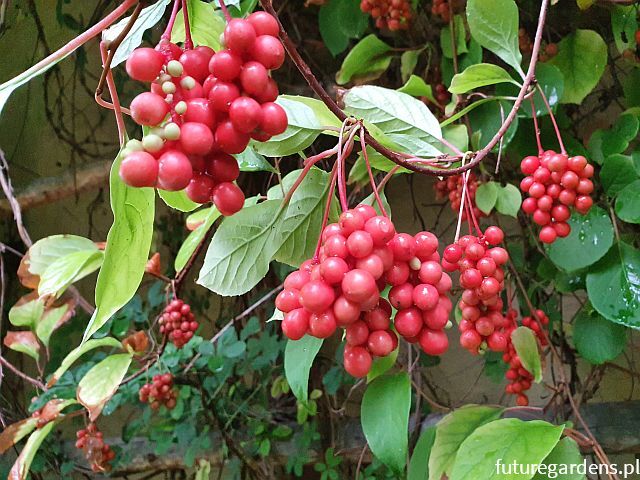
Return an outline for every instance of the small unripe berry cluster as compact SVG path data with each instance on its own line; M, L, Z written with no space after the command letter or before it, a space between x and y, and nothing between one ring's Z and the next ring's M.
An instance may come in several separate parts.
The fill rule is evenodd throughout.
M465 2L460 0L433 0L431 11L434 16L439 16L444 22L448 23L451 19L452 12L454 15L464 10L464 6Z
M507 348L507 338L501 330L508 325L502 312L503 302L499 295L504 288L504 272L502 267L508 260L508 253L504 248L496 246L503 242L504 234L500 228L492 226L487 228L481 238L470 235L463 236L455 243L450 245L444 250L442 267L449 272L458 270L460 274L460 285L464 289L459 303L462 319L459 325L460 335L460 344L466 349L475 354L488 350L503 351Z
M83 451L85 457L89 463L93 472L103 472L111 470L110 462L115 458L115 453L110 446L104 443L102 432L99 431L94 423L90 423L86 429L79 430L76 434L77 439L75 445L79 449Z
M448 198L452 209L456 214L459 212L460 206L463 199L464 175L454 175L437 181L435 185L436 191L436 198L441 199ZM476 192L479 186L479 181L474 173L470 172L468 176L466 191L473 211L473 215L477 218L485 216L483 212L476 206L475 200ZM467 220L468 213L465 207L462 212L462 219Z
M539 234L540 240L544 243L553 243L558 237L562 238L568 236L571 230L570 226L567 222L571 215L570 207L574 207L581 214L586 214L594 203L590 195L595 187L590 179L593 175L594 169L583 156L568 157L567 155L549 150L538 156L528 156L523 159L520 166L522 171L526 176L520 183L521 190L530 196L522 202L522 209L526 214L531 214L534 222L542 227Z
M152 409L157 410L163 405L169 410L173 409L176 405L176 392L173 387L173 375L169 373L153 375L152 383L148 383L142 386L139 391L139 400L144 403L149 403Z
M390 303L380 297L380 292L388 286L394 287L389 294L391 304L406 311L394 321L398 333L421 345L426 352L436 356L443 353L449 344L442 329L447 325L452 302L445 296L451 287L451 279L442 272L437 251L438 239L427 231L412 236L404 233L397 234L393 224L389 218L378 215L371 206L361 205L342 213L338 223L327 225L322 232L322 242L317 261L310 260L303 263L299 270L292 272L285 281L283 290L276 299L276 307L285 313L282 325L283 332L290 339L297 340L308 334L320 338L328 338L340 327L346 328L346 345L344 355L344 369L354 377L363 377L370 371L373 356L384 357L396 349L398 343L397 334L390 329L392 309Z
M132 79L151 83L151 91L140 94L130 103L131 116L136 123L154 128L141 140L128 141L119 173L124 182L135 187L155 187L172 191L185 190L188 197L196 203L213 202L223 215L232 215L244 205L244 194L234 182L239 174L238 163L232 155L243 152L251 140L266 141L272 136L285 132L288 122L286 112L275 101L280 92L269 71L281 67L285 57L284 47L278 38L279 26L275 18L265 12L255 12L246 19L232 19L223 31L226 49L215 53L211 48L203 46L185 50L164 40L155 48L138 48L127 58L126 69Z
M527 31L523 28L519 28L518 35L519 50L520 50L522 54L526 56L531 54L533 49L533 43Z
M361 0L360 7L363 12L370 14L375 21L376 27L381 30L386 29L392 31L406 30L409 28L413 13L410 0Z
M548 43L540 53L538 57L540 62L545 62L551 59L556 56L558 52L558 48L557 44L553 43Z
M443 83L436 84L434 89L435 93L434 96L437 101L440 105L444 105L448 104L451 99L451 95Z
M169 340L173 342L178 349L185 345L193 336L199 325L189 305L179 299L174 299L166 306L159 320L160 328L160 332L168 336Z

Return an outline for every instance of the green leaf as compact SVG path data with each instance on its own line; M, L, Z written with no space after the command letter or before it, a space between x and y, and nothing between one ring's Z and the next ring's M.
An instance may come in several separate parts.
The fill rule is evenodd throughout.
M120 178L118 172L122 158L120 153L112 165L110 177L111 206L114 216L114 222L108 233L103 264L98 275L95 294L96 308L87 327L83 339L83 343L107 322L109 318L130 300L136 292L144 274L152 239L155 208L154 204L155 194L153 188L137 188L127 186Z
M449 476L455 463L458 450L466 438L480 426L498 419L503 412L502 408L474 405L468 405L448 413L437 425L435 439L429 459L429 480L440 480L444 474Z
M557 478L564 480L582 480L586 478L584 474L569 472L579 472L578 467L583 464L583 458L577 444L572 438L564 437L558 442L549 455L545 458L540 466L539 471L533 478L533 480L547 480L551 478L551 475L559 474Z
M437 139L442 137L442 132L437 119L429 110L424 103L404 93L376 86L359 86L351 89L344 97L345 107L348 112L374 125L383 132L385 136L402 147L403 151L409 152L417 156L439 155L441 153L435 145L438 144Z
M454 15L453 20L456 49L456 54L461 55L468 52L466 40L466 30L464 21L461 15ZM453 59L454 53L452 46L453 40L450 24L446 24L441 30L440 35L440 44L443 56L450 59Z
M159 0L151 5L142 9L132 27L118 47L111 61L111 68L115 67L126 60L129 56L142 42L145 31L153 27L161 20L170 1L171 0ZM130 17L126 17L106 30L102 33L102 41L111 42L121 34L130 21Z
M346 49L351 38L359 38L364 32L368 25L368 20L369 16L361 11L359 7L359 3L355 0L330 0L321 6L318 16L320 33L324 43L334 57Z
M636 17L637 13L634 6L613 5L611 11L611 19L612 31L616 47L620 54L629 49L635 50L636 47L635 34L638 29L638 22Z
M415 70L419 57L423 50L409 50L402 53L401 58L401 73L402 81L406 83L410 80L410 78ZM407 92L403 92L406 93L411 93Z
M38 286L38 294L41 296L52 296L57 298L73 283L87 276L97 270L102 265L104 257L104 253L96 248L90 250L78 251L57 259L42 273L40 282Z
M516 217L521 205L522 201L520 190L515 186L511 184L508 184L498 190L498 192L495 207L497 211L505 215Z
M51 432L54 427L58 422L53 421L32 433L20 453L9 473L9 478L12 480L26 480L31 464L38 450L45 439Z
M293 97L280 96L276 103L283 107L287 114L288 120L288 125L286 131L280 135L276 135L266 142L256 142L252 143L253 147L257 153L271 157L275 157L291 155L302 151L311 145L324 129L322 125L311 107Z
M361 79L372 80L378 78L388 68L393 57L392 48L373 34L370 34L357 43L345 58L341 67L336 76L336 81L339 85L343 85L349 82L353 79Z
M246 148L242 153L234 155L238 163L240 171L247 172L265 171L268 172L276 173L276 169L261 155L256 152L253 148Z
M601 36L594 31L578 29L561 40L558 45L558 54L551 59L549 63L558 67L564 77L564 92L560 103L571 103L580 104L583 100L594 88L598 83L604 71L607 61L607 47Z
M18 327L26 327L32 330L37 324L37 323L44 313L45 307L44 299L25 297L25 303L21 301L17 303L9 310L8 317L11 324Z
M532 329L524 326L520 326L511 335L512 342L524 368L534 376L534 380L538 383L542 380L542 369L536 336Z
M86 238L74 235L66 235L49 236L37 241L29 248L27 261L28 267L28 271L33 274L41 276L50 265L60 258L75 252L91 250L98 250L94 242Z
M329 127L333 127L337 128L341 127L342 123L329 109L325 103L318 99L305 96L295 95L280 95L279 98L299 102L311 108L319 124L324 128ZM337 136L337 133L329 131L325 131L324 134L332 134Z
M481 46L491 51L524 76L521 66L522 57L519 49L518 40L519 19L518 8L513 0L469 0L467 4L467 19L472 36Z
M374 358L371 368L367 376L367 383L371 382L376 378L382 375L391 369L395 364L398 356L399 350L397 347L396 350L393 351L388 355L384 357L378 357Z
M410 379L405 371L394 375L387 375L378 377L368 385L363 397L361 407L361 422L365 437L373 454L383 463L396 472L401 472L405 469L408 446L408 426L411 401L411 386Z
M202 205L194 202L188 198L184 190L176 191L169 191L158 189L158 194L163 201L170 207L182 212L191 212Z
M411 75L405 84L400 88L397 91L416 97L425 97L434 103L437 103L433 95L432 87L425 82L422 78L415 75Z
M612 154L624 152L629 147L629 142L636 138L640 125L640 123L637 116L632 114L621 114L618 118L612 128L602 137L601 144L602 152L605 157Z
M35 335L29 331L7 331L3 340L4 345L10 349L27 355L38 361L39 357L40 345Z
M460 73L455 75L452 80L449 91L455 94L462 94L481 87L502 83L511 83L519 85L510 75L506 70L496 65L484 63L474 65L470 66Z
M462 124L454 124L443 127L443 138L463 152L468 150L469 143L468 132L466 126ZM453 150L442 144L441 147L445 153L456 154Z
M618 194L615 205L615 211L617 216L623 221L636 224L640 223L640 180L636 180L623 188Z
M619 154L614 154L607 157L600 172L601 183L606 193L611 196L615 196L624 188L631 183L638 179L638 177L632 157Z
M549 258L559 267L566 271L575 271L593 264L605 255L613 243L613 227L608 214L601 207L593 206L587 215L573 214L568 222L571 227L571 234L565 238L559 238L552 244L547 247Z
M563 75L557 67L548 63L539 63L536 66L536 81L544 93L552 109L559 104L564 92L565 84ZM548 110L540 93L537 90L533 97L536 115L540 116L549 115ZM528 117L533 116L530 102L526 101L522 105L520 111ZM513 91L512 94L517 95L517 91Z
M583 308L576 318L573 325L573 341L578 353L590 363L598 365L614 359L623 352L627 342L627 329L623 326L609 321L597 313Z
M634 328L640 329L640 251L625 243L621 242L612 247L609 251L588 273L586 282L589 299L596 310L608 320Z
M226 24L221 15L215 12L215 3L209 3L199 0L187 0L187 6L189 18L191 36L193 41L196 46L203 45L208 46L217 51L221 49L220 36L223 32ZM180 10L176 18L174 26L171 33L171 40L176 43L184 42L185 38L184 19L182 10Z
M202 224L199 226L189 234L181 246L174 260L174 267L177 273L182 270L198 246L203 240L215 221L220 217L220 212L213 206L206 209L207 214ZM245 207L247 207L248 199L245 203Z
M507 465L515 462L520 465L529 465L541 463L557 445L564 428L563 426L555 426L543 421L533 421L525 422L517 419L509 418L494 421L478 428L462 443L449 480L466 480L471 479L494 480L502 480L508 478L515 478L527 480L533 476L533 472L529 475L505 475L496 467L498 462Z
M288 340L285 348L284 363L285 376L292 392L300 402L306 403L308 399L308 389L309 375L312 364L323 343L323 340L307 335L297 341Z
M477 207L483 212L487 214L491 212L496 204L499 192L503 188L498 183L490 181L491 182L481 183L477 189L475 199Z
M420 436L414 448L408 467L407 480L427 480L429 477L429 466L428 464L431 451L435 440L436 428L434 426L426 428Z
M17 443L36 429L39 419L35 417L28 417L5 427L1 433L0 431L0 454L4 454L7 450Z
M99 416L103 408L117 390L127 371L132 359L132 355L128 353L112 355L106 358L91 368L80 381L77 388L77 400L89 411L89 417L92 422Z
M576 2L578 6L581 10L585 10L589 8L596 3L597 0L576 0Z
M46 346L48 346L50 337L54 331L60 327L70 319L75 313L75 300L70 300L57 307L51 306L47 308L42 316L38 319L35 332L40 341Z
M296 265L312 255L321 224L324 205L329 188L328 173L313 167L298 187L287 206L283 208L280 199L281 195L279 186L272 188L269 193L268 200L257 205L244 208L233 216L225 219L216 232L208 249L200 275L198 283L221 295L231 296L245 293L255 286L266 274L272 259ZM300 174L300 170L290 173L282 183L287 186L291 185Z
M507 101L490 101L481 104L468 113L468 117L474 134L472 138L472 145L478 149L483 148L499 130L502 124L502 118L505 118L513 105ZM503 138L502 142L504 148L511 142L518 128L518 117L516 117ZM499 143L492 151L497 152L499 148Z

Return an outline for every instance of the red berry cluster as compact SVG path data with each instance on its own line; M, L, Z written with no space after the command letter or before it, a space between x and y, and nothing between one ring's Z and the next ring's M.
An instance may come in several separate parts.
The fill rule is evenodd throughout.
M504 288L504 272L502 267L508 260L508 253L504 248L495 246L503 242L504 235L501 229L493 225L486 229L482 238L469 235L461 237L457 242L448 246L444 251L442 267L449 272L460 270L460 284L464 290L459 303L462 319L459 325L461 346L475 354L488 349L495 351L504 351L507 346L507 337L500 331L508 325L502 313L503 302L499 295Z
M375 24L378 29L387 29L391 31L408 30L413 14L410 0L361 0L360 7L363 12L370 14L375 21Z
M532 214L533 221L542 227L539 234L540 240L544 243L553 243L557 237L567 237L572 229L567 222L571 215L569 207L573 206L580 214L586 214L592 206L593 201L589 194L593 191L594 185L590 179L593 175L594 169L583 156L568 157L567 155L548 150L539 156L528 156L523 159L520 166L522 171L526 176L520 183L521 190L530 196L522 202L522 210L528 214Z
M186 344L193 336L199 325L189 305L182 300L178 299L174 299L166 306L159 320L160 328L160 332L168 336L169 340L173 342L176 347L180 348Z
M303 263L299 270L292 272L285 281L283 290L276 299L276 307L286 313L281 327L285 335L295 341L307 334L320 338L328 338L339 326L346 329L346 345L344 355L345 371L356 377L365 376L370 370L373 356L383 357L395 350L398 342L396 334L390 328L391 306L379 293L389 285L395 287L389 297L392 304L407 311L403 315L406 320L399 322L396 316L396 330L413 342L418 342L426 352L435 355L443 353L448 346L447 337L442 331L448 320L451 304L445 294L451 289L451 279L441 270L437 251L438 239L427 231L413 236L403 233L397 234L392 221L384 216L379 216L371 206L360 205L342 213L338 223L327 225L322 232L322 242L317 261L310 260Z
M154 375L152 382L142 386L139 391L139 398L141 402L150 404L151 408L155 410L159 409L161 405L163 405L170 410L176 406L176 392L173 387L173 375L169 373Z
M516 321L517 313L514 309L510 309L506 317L510 326L504 331L509 340L507 348L503 355L503 361L509 365L505 377L509 382L505 388L506 393L516 395L516 403L520 406L528 406L529 400L525 392L530 389L533 381L533 375L524 368L519 358L511 341L511 334L517 327ZM539 342L543 345L547 344L545 336L541 332L542 327L548 325L549 320L545 313L541 310L536 311L539 322L531 317L524 317L522 321L523 326L530 328L536 333Z
M131 102L131 116L136 123L154 128L141 140L128 141L119 173L124 182L135 187L156 187L172 191L186 189L187 197L198 203L213 202L223 215L231 215L243 207L244 193L234 182L239 174L237 162L232 155L243 152L251 139L264 141L286 130L288 122L286 112L274 102L278 95L278 87L268 72L281 67L285 57L284 49L278 37L279 29L277 21L266 12L255 12L246 19L232 19L224 30L225 50L215 53L211 48L204 46L184 50L165 39L155 48L137 48L127 60L126 69L132 79L151 83L151 91L142 93Z
M444 179L437 181L435 185L436 191L436 198L441 199L448 198L452 209L456 214L459 212L460 206L463 199L464 175L450 176ZM485 216L483 212L479 210L475 203L476 192L479 186L479 181L474 173L470 172L468 176L467 183L466 192L471 205L472 205L473 215L477 218ZM467 209L465 208L462 213L462 219L467 221Z
M76 433L77 439L75 444L76 448L82 450L91 467L92 471L97 472L103 472L108 471L112 468L109 462L115 458L115 453L110 446L104 443L102 432L99 431L94 423L90 423L86 429L81 429Z
M433 0L431 11L434 16L439 16L444 22L448 23L451 19L451 14L460 13L464 8L464 1L458 0Z
M539 61L544 62L545 62L551 59L556 56L558 52L558 48L557 44L553 43L548 43L544 48L539 54Z

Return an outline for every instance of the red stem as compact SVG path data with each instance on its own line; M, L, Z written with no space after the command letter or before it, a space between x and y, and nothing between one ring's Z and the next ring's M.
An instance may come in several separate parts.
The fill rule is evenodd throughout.
M537 88L541 96L550 116L557 138L562 154L566 155L566 151L562 139L555 117L548 101L541 87L538 84Z
M534 101L532 96L530 99L532 111L534 125L536 140L538 148L538 155L541 156L544 152L541 142L540 135L540 131L538 123L536 110Z
M327 150L316 155L308 158L305 161L305 165L301 173L287 193L283 199L282 208L287 205L293 195L298 187L302 182L311 168L316 163L321 160L337 153L337 147L332 148L334 149Z
M317 264L319 260L319 252L321 247L322 241L322 234L327 224L332 202L335 190L337 177L337 170L338 162L336 161L333 167L331 172L330 183L327 200L325 206L322 223L316 246L314 253L313 259L313 263Z
M184 48L187 50L191 50L194 46L191 35L189 17L187 5L187 0L182 0L182 7L184 22L185 33L185 37Z
M126 136L126 128L118 95L111 69L109 68L106 75L106 81L112 103L119 135L120 146L122 147L124 144ZM108 51L106 43L105 42L100 42L100 51L103 64L107 63Z
M384 207L377 188L374 177L368 157L366 146L364 139L364 128L361 124L360 131L360 141L363 158L364 158L373 192L381 213L386 217L388 216L386 211Z
M229 23L230 22L232 18L230 13L224 1L225 0L219 0L219 4L224 16L227 23Z
M171 41L171 33L173 29L178 12L181 4L181 0L174 0L173 8L166 28L164 32L161 37L162 40Z
M465 196L469 214L478 235L478 237L482 237L483 233L479 226L477 219L473 210L473 205L472 201L470 197L469 188L467 187ZM465 179L465 182L467 182L467 179Z

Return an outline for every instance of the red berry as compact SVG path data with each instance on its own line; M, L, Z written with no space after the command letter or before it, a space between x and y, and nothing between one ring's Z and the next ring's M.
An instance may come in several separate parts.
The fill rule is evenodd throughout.
M194 49L184 51L179 59L180 62L183 66L185 74L194 78L198 83L202 83L209 73L209 67L208 67L211 56L202 50Z
M243 152L246 148L250 139L249 135L236 129L233 123L229 119L219 124L215 133L215 141L222 151L229 154L237 154Z
M375 356L382 357L389 355L394 350L394 342L392 336L392 334L384 330L378 330L371 333L368 338L367 345L370 352Z
M262 119L260 125L260 129L264 132L270 135L277 135L285 132L288 125L288 119L285 110L278 104L272 102L262 103Z
M242 19L232 19L227 25L224 31L225 46L235 52L242 53L246 52L250 50L256 38L256 32L252 25L249 21Z
M266 12L262 11L257 11L249 15L247 19L254 29L257 35L265 35L278 36L279 32L279 28L277 20L273 16Z
M134 187L151 187L155 186L158 174L158 162L151 154L141 151L135 151L127 155L123 160L119 169L119 173L122 180L128 185Z
M232 102L241 95L237 86L233 83L221 81L217 81L210 91L208 97L214 109L218 111L225 112L229 111Z
M223 50L212 56L209 65L209 71L218 79L229 82L238 78L242 68L243 62L241 57L235 53L229 50Z
M334 290L325 282L318 280L312 280L303 286L300 291L300 301L303 307L313 313L322 313L330 308L335 298Z
M197 203L203 204L211 201L211 197L214 186L215 188L215 183L212 178L205 174L194 174L188 186L186 187L185 192L189 199Z
M261 123L262 117L262 112L261 105L254 99L247 97L239 97L233 101L229 109L229 118L236 129L241 132L248 133L252 132Z
M419 339L419 343L423 351L429 355L437 356L438 355L442 355L448 348L448 339L446 335L443 331L436 331L425 328L421 333Z
M305 335L309 327L310 314L302 308L298 308L287 313L284 317L282 323L282 329L284 334L291 340L299 340Z
M210 152L213 147L214 141L214 137L208 126L202 123L190 122L185 122L180 129L180 145L185 153L195 155L204 155Z
M243 90L250 95L256 95L261 93L267 87L269 76L266 68L261 63L254 61L249 61L244 64L240 75L240 80Z
M228 216L232 215L242 209L245 199L244 194L240 188L236 184L229 182L224 182L219 184L213 189L212 196L212 201L223 216Z
M345 337L347 344L352 346L361 345L367 342L369 335L369 328L364 321L359 320L347 326L345 330Z
M541 241L548 244L552 243L556 240L557 236L557 234L555 230L552 226L547 225L542 228L539 234L540 241Z
M174 191L182 190L188 186L193 175L192 167L188 157L178 150L169 150L161 155L158 162L158 187L165 190Z
M206 169L208 174L218 183L235 181L238 177L240 172L237 160L232 156L223 152L219 152L210 155L207 159L207 165Z
M394 325L399 334L405 337L414 337L419 334L422 328L423 324L422 314L419 309L412 307L407 309L399 310L396 315L394 321Z
M328 338L334 333L337 327L335 318L332 311L330 309L322 313L315 313L311 315L309 322L309 333L316 338Z
M134 98L130 105L131 115L133 119L137 124L147 126L154 126L160 124L169 112L169 106L161 96L151 92L143 92Z
M371 369L372 361L371 355L369 353L365 348L358 346L347 349L345 347L344 360L344 368L349 374L357 378L363 377L367 375Z
M189 123L193 122L203 124L212 129L214 128L216 121L216 117L214 109L211 106L208 100L204 98L195 98L187 101L187 111L183 116L183 120Z
M341 283L343 294L347 299L356 303L362 303L370 299L379 295L375 279L373 277L369 272L359 269L355 269L348 272L344 277Z
M163 55L159 52L151 48L137 48L131 53L126 62L125 68L128 74L132 79L145 82L152 82L157 78L161 71L165 61Z
M252 58L260 63L267 69L277 69L282 66L285 58L285 53L283 45L278 38L270 35L262 35L257 37L251 50Z
M338 325L343 326L348 325L358 320L361 312L358 304L347 300L344 296L340 296L335 301L333 305L333 311Z

